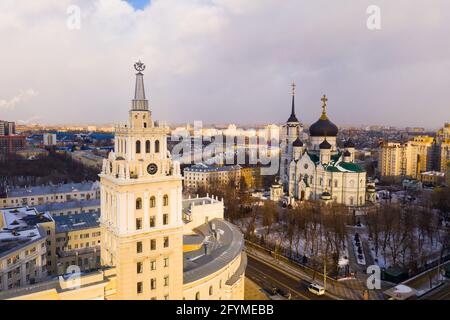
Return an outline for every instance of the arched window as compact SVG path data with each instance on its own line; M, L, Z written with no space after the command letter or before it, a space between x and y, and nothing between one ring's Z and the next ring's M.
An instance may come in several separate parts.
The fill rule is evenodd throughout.
M142 200L141 198L137 198L136 201L136 209L142 209Z
M156 140L155 143L155 153L159 153L160 145L160 144L159 140Z
M353 197L350 197L349 199L350 205L353 205L354 203Z
M150 208L152 208L156 207L156 200L154 196L153 195L150 199Z
M334 180L334 187L338 187L338 180Z
M148 139L145 144L146 153L150 153L150 142Z
M138 139L138 141L136 141L136 152L137 154L141 153L141 143Z
M168 195L164 195L163 198L163 206L168 206L169 202L169 198Z
M209 289L209 294L210 296L213 295L213 286L210 286Z
M200 292L197 292L195 296L195 300L200 300Z

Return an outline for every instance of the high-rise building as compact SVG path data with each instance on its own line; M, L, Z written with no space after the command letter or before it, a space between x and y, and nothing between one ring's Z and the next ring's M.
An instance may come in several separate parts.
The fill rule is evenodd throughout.
M407 176L417 178L419 173L418 169L418 147L410 141L406 143L386 142L381 143L381 148L379 156L379 162L378 169L382 177L386 177Z
M55 146L57 143L57 135L54 133L44 133L43 136L43 140L44 146Z
M15 131L15 123L13 122L4 121L0 120L0 160L5 159L9 156L13 154L17 151L25 148L25 136L17 135Z
M153 120L144 89L143 72L145 66L139 62L134 65L137 71L136 78L135 95L129 113L129 119L126 125L116 127L115 148L104 161L100 176L101 190L101 207L102 243L101 260L103 266L115 268L116 276L115 284L116 292L115 299L218 299L242 298L243 290L243 279L246 263L245 257L242 253L243 239L242 234L233 226L223 220L223 210L216 214L202 210L204 214L203 220L194 217L195 213L194 207L206 204L217 199L191 199L185 204L182 199L182 177L179 163L173 160L167 149L167 136L169 128ZM220 260L215 245L207 246L196 238L188 238L194 233L193 228L200 229L205 236L218 228L234 241L225 246L221 239L216 244L228 253L231 259ZM183 251L185 238L190 248L193 244L195 248L191 254L189 249ZM228 266L227 272L222 272L223 268ZM213 235L210 239L215 243ZM189 235L183 234L188 230Z
M106 161L101 175L101 200L102 250L101 257L103 265L115 266L117 271L117 299L162 299L167 295L172 299L182 299L183 272L177 268L183 264L183 226L181 213L182 193L182 179L179 164L172 162L170 154L167 150L166 139L169 129L153 121L145 94L143 76L144 65L139 62L134 65L137 71L136 78L135 95L132 101L128 124L116 127L115 148ZM149 268L150 262L162 256L171 261L166 269L159 268L156 273Z

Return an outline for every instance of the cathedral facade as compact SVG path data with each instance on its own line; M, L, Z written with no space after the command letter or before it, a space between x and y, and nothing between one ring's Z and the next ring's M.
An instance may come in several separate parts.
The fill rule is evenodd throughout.
M351 140L346 141L342 150L337 147L337 140L338 128L328 117L326 109L328 100L324 94L322 101L322 114L318 120L309 127L309 137L303 131L303 127L295 116L294 109L294 93L291 116L283 127L281 138L280 171L280 181L291 200L319 200L344 204L350 206L361 206L365 204L366 198L366 171L355 163L355 146Z

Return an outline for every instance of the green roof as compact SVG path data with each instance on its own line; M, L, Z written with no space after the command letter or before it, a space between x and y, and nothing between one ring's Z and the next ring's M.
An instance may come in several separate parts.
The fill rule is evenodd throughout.
M340 167L346 170L354 172L364 172L364 171L358 164L346 162L341 162L337 165Z
M358 164L340 161L342 153L340 151L339 153L332 155L329 164L324 166L326 171L331 172L352 172L357 173L364 172L364 171ZM307 152L307 153L311 160L312 161L314 162L316 166L320 164L320 157L318 154Z

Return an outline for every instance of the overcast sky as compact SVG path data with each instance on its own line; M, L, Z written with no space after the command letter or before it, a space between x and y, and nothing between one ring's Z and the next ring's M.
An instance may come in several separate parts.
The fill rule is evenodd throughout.
M207 123L281 123L286 121L290 112L290 82L297 82L297 117L307 125L320 117L321 95L327 93L330 117L338 125L378 124L435 128L450 120L450 0L153 0L147 5L145 0L132 0L133 4L118 0L0 0L0 119L48 123L114 123L126 119L133 93L134 79L133 63L139 58L146 63L145 86L154 118L174 123L202 120ZM373 3L381 8L381 30L370 31L366 26L367 7ZM81 9L81 29L72 31L67 26L67 9L73 3Z

